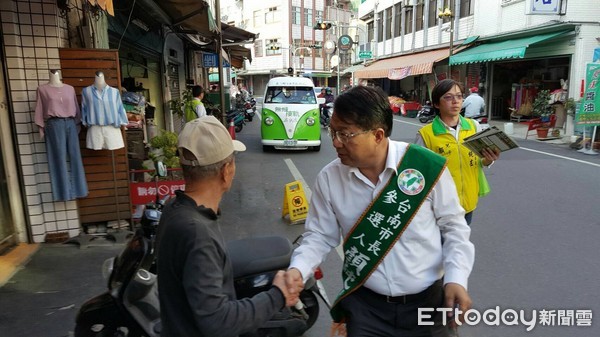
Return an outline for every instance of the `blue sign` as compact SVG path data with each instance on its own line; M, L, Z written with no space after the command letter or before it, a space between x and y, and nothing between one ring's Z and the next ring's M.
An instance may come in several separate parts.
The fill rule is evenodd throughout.
M555 15L560 14L560 0L528 0L526 4L526 14L538 14Z
M219 58L217 54L207 53L203 53L202 56L202 63L204 68L218 67L219 65L218 60ZM226 67L230 67L230 64L226 61L225 61L223 66Z

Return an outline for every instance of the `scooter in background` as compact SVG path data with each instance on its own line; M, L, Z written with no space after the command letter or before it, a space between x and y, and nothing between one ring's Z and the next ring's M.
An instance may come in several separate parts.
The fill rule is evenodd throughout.
M421 123L428 123L432 121L435 117L436 115L433 108L428 100L421 108L418 112L417 117Z
M323 127L326 128L329 126L330 122L333 112L333 102L328 102L330 103L325 103L323 107L319 110L321 110L320 118L320 122Z
M232 120L233 121L235 128L235 132L238 133L242 131L243 127L245 124L245 112L239 109L235 109L228 112L226 117L228 124L230 124Z

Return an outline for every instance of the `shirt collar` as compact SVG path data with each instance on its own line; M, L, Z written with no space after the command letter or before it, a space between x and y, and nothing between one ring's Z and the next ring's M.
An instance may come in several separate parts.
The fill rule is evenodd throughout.
M386 161L385 166L383 171L379 174L380 182L384 180L382 178L385 172L392 170L397 176L397 165L399 158L398 151L396 151L397 142L395 142L388 138L388 145ZM358 177L364 176L357 167L350 167L348 172L350 176L353 174Z
M432 129L435 136L442 134L447 133L449 128L439 117L440 116L436 116L432 122ZM459 121L460 129L469 130L471 129L471 123L469 123L467 119L459 115Z
M206 217L213 220L217 220L220 213L220 208L216 214L211 208L207 208L203 205L197 205L194 199L193 199L181 190L177 190L175 193L176 195L176 199L179 204L183 206L190 206L196 208L197 211Z

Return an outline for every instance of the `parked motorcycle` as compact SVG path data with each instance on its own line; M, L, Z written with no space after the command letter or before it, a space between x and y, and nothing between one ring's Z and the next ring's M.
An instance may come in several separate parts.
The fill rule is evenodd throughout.
M252 97L250 97L249 100L245 101L244 104L245 117L250 123L252 120L256 113L256 100Z
M331 117L333 113L333 102L328 102L330 103L325 103L323 107L321 107L320 120L321 125L325 128L329 127Z
M243 127L245 124L245 115L244 111L237 109L235 109L228 112L226 118L229 125L233 119L235 128L235 132L238 133L242 131Z
M417 113L417 117L421 123L428 123L432 121L436 115L433 108L430 104L430 102L426 102Z
M158 337L161 331L160 312L156 275L149 271L155 259L153 245L153 241L145 231L139 229L121 253L117 257L106 260L103 266L103 274L108 280L108 291L87 301L78 312L76 320L75 337L104 336L139 336ZM227 248L233 265L235 290L238 298L249 297L269 288L277 271L288 268L292 251L292 244L283 237L273 236L243 239L229 242ZM278 336L285 337L300 336L312 326L318 318L319 308L318 296L330 307L329 301L319 280L323 273L318 269L314 278L307 280L304 290L300 294L300 300L295 307L283 309L263 326L254 333L256 337ZM156 215L148 214L150 222L157 223Z

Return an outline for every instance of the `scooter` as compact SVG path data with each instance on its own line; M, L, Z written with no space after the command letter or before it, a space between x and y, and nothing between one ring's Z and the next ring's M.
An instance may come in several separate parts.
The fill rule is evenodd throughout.
M161 331L160 310L156 275L149 271L155 261L153 242L145 231L138 230L121 253L116 257L106 260L103 265L103 274L108 280L108 291L85 302L80 309L76 318L75 337L108 336L138 336L159 337ZM273 236L243 239L230 242L227 248L233 265L235 290L238 298L249 297L269 288L277 271L288 267L292 251L292 244L283 237ZM318 317L319 309L318 295L329 308L330 304L320 280L322 273L319 268L313 277L306 282L304 290L300 294L300 300L296 306L283 309L254 333L255 337L279 336L284 337L300 336L313 326ZM151 223L156 223L161 214L149 212L148 219Z
M249 100L245 101L244 104L245 117L250 123L252 120L256 113L256 100L252 97L250 97Z
M421 123L427 123L431 122L434 118L435 117L435 113L432 106L431 106L429 102L426 102L417 113L417 117Z
M228 112L226 118L229 125L233 119L235 128L235 132L238 133L242 131L243 127L245 124L245 112L239 109L235 109Z
M333 102L329 102L324 104L324 107L321 108L320 118L320 122L323 127L326 128L329 126L331 117L333 113Z

